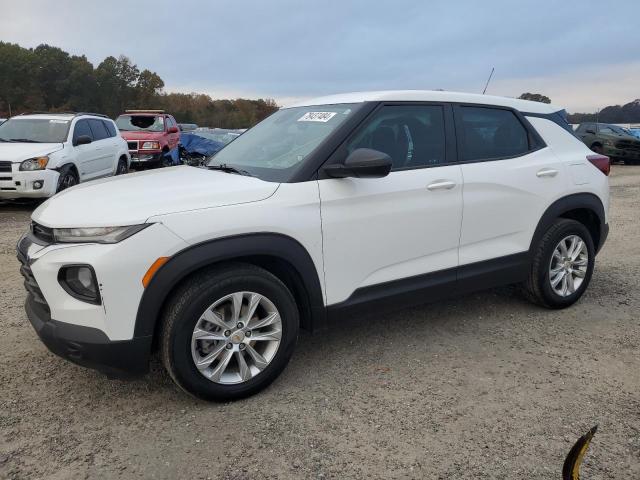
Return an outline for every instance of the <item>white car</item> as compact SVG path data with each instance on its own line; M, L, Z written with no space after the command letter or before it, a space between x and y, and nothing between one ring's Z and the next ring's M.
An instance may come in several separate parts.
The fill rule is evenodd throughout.
M548 308L564 308L579 300L590 282L596 256L608 234L609 158L592 152L572 134L558 107L507 98L435 91L398 91L336 95L281 109L233 141L209 161L208 169L182 166L124 176L70 189L41 205L32 215L32 228L17 244L27 291L26 313L44 343L55 353L74 362L114 375L146 373L151 352L158 351L169 374L182 389L204 399L227 400L253 394L271 383L284 368L293 352L300 327L317 332L346 313L422 303L469 291L517 283L532 300Z
M84 113L69 114L47 113L14 116L0 125L0 199L37 198L47 198L64 189L85 181L125 173L129 170L130 158L126 141L120 137L117 127L112 120L103 115Z

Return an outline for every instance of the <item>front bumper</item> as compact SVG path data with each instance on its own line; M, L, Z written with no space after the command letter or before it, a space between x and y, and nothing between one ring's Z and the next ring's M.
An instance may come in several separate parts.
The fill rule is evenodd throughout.
M131 160L130 164L130 168L141 168L147 166L155 166L161 164L163 159L164 153L162 152L150 152L130 151Z
M56 193L59 175L59 172L49 169L34 171L18 171L19 164L14 164L12 172L0 172L0 199L37 198L48 198ZM42 182L42 187L35 189L34 182Z
M38 336L51 352L67 360L82 366L95 369L111 377L118 378L123 378L145 374L148 370L149 353L151 349L152 337L140 337L122 341L112 341L101 331L95 328L76 325L57 321L51 318L45 307L34 299L33 295L29 293L25 305L25 309L28 317Z
M623 160L640 161L640 150L632 149L620 149L613 147L604 147L604 154L608 156L613 159L619 160Z

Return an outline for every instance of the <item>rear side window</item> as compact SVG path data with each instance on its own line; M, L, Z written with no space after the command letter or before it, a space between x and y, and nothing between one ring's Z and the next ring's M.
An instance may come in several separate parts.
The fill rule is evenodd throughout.
M92 140L94 139L93 134L89 126L88 120L80 120L75 124L73 138L74 143L79 137L84 135L89 136Z
M401 106L384 106L365 124L347 144L348 154L359 148L368 148L380 151L389 155L393 162L393 170L416 168L441 164L445 162L445 131L443 106L433 105L415 106L411 104Z
M108 132L110 137L116 137L117 134L115 126L113 122L104 120L103 122Z
M93 134L94 141L98 141L109 137L109 133L106 128L104 124L101 120L93 119L88 120Z
M466 161L498 159L517 156L525 154L530 150L530 140L528 132L514 113L510 110L479 107L463 107L457 108L457 132L459 139L461 160Z

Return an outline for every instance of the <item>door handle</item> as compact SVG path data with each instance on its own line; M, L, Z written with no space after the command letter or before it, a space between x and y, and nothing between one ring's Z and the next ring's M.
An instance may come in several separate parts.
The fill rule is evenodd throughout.
M536 173L537 177L541 178L544 177L554 177L559 173L558 170L552 169L541 169Z
M455 187L456 183L452 181L448 181L440 180L435 182L428 185L427 188L429 191L442 190L449 190Z

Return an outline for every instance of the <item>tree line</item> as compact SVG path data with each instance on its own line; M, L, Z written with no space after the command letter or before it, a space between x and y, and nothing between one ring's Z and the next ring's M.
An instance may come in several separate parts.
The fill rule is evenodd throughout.
M164 82L157 73L146 69L141 69L126 56L107 57L96 67L84 56L71 55L59 48L43 44L35 48L24 48L19 45L0 41L0 118L31 111L85 111L102 113L114 118L127 109L163 109L174 115L179 123L195 123L202 126L229 128L249 128L278 108L274 100L262 99L215 100L204 94L164 93Z

